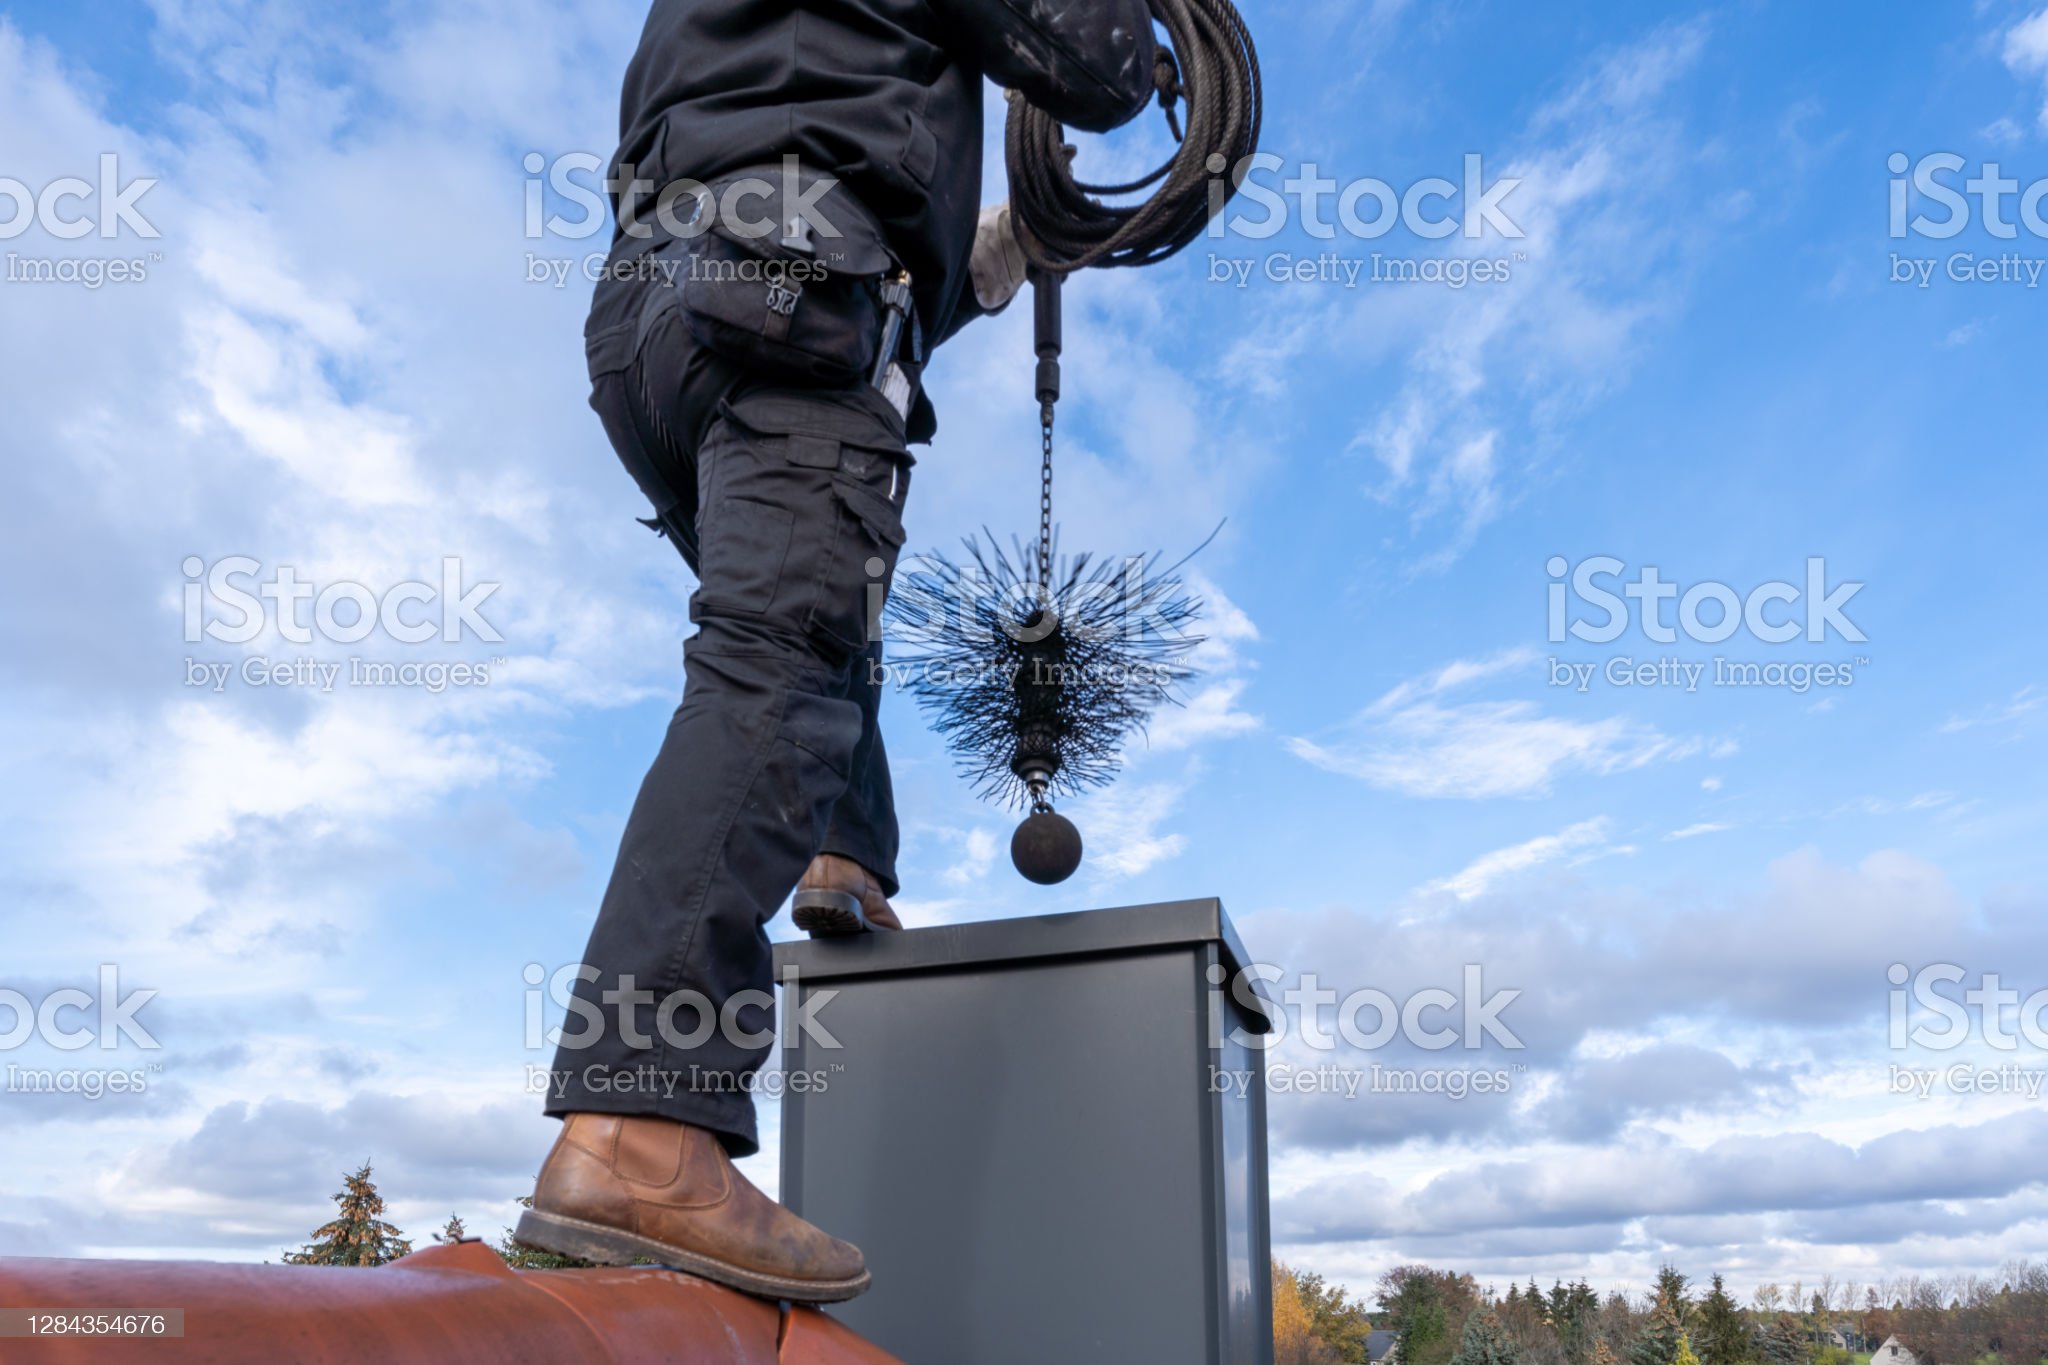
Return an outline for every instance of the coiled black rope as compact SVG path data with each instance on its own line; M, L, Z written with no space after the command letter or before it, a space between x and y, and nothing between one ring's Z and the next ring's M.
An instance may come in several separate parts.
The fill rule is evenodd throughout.
M1173 157L1148 175L1126 184L1093 184L1073 178L1074 151L1058 121L1011 92L1005 139L1012 218L1028 261L1039 269L1062 275L1089 266L1136 266L1166 259L1194 241L1239 186L1261 131L1261 76L1250 32L1229 0L1147 0L1170 42L1157 48L1153 84L1178 145ZM1105 198L1130 195L1152 189L1144 201L1127 206L1104 203ZM1228 193L1210 193L1212 178L1228 176Z

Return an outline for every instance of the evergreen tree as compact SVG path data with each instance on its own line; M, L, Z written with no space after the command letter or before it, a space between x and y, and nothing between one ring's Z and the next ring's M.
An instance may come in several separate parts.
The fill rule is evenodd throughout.
M1682 1333L1679 1340L1679 1349L1674 1365L1701 1365L1700 1359L1694 1352L1688 1335Z
M1596 1294L1582 1278L1567 1288L1560 1283L1554 1287L1551 1296L1550 1320L1568 1365L1587 1365L1592 1342L1596 1334L1599 1302Z
M1687 1294L1689 1279L1674 1267L1667 1265L1660 1268L1656 1278L1654 1293L1657 1303L1669 1303L1681 1327L1689 1327L1693 1306Z
M1746 1365L1754 1356L1750 1330L1738 1306L1725 1289L1722 1277L1716 1273L1711 1282L1712 1288L1698 1307L1699 1354L1704 1365Z
M1495 1312L1488 1309L1473 1313L1467 1318L1458 1348L1451 1358L1450 1365L1518 1365L1519 1349Z
M1780 1312L1760 1334L1759 1345L1761 1356L1766 1365L1810 1365L1812 1357L1812 1346L1796 1318L1788 1312Z
M1671 1301L1661 1294L1628 1353L1629 1365L1677 1365L1681 1346L1684 1340L1675 1307Z
M410 1253L411 1247L395 1226L383 1220L384 1202L371 1179L371 1165L367 1161L359 1170L344 1177L344 1189L332 1197L339 1207L337 1217L314 1232L314 1240L297 1253L285 1253L285 1262L298 1265L377 1266Z
M445 1245L452 1245L468 1239L466 1228L459 1215L451 1214L449 1221L440 1232L434 1234L436 1242Z

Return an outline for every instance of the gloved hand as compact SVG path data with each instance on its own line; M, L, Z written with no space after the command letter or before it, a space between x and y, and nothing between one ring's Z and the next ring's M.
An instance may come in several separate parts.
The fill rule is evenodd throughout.
M1027 261L1014 233L1009 205L1005 202L981 210L970 259L970 276L976 300L985 312L997 312L1007 305L1026 281Z

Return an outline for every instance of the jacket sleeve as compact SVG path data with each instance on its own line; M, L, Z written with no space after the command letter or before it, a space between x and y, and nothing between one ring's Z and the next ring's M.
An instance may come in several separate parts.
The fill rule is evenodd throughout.
M1065 124L1091 132L1108 131L1138 114L1151 95L1156 44L1146 0L930 0L960 54L1002 86L1020 92L1029 102Z

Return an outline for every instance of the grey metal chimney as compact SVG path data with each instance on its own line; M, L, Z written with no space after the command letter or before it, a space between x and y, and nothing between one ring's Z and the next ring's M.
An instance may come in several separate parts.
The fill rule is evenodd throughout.
M1272 1362L1263 1052L1247 1043L1270 1028L1264 1004L1230 984L1248 959L1218 901L1208 899L782 944L774 950L786 1021L806 1007L840 1046L789 1029L782 1125L782 1199L803 1216L863 1247L875 1279L872 1290L832 1314L911 1365L1264 1365Z

